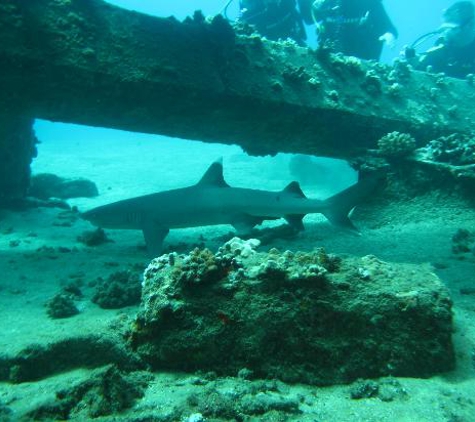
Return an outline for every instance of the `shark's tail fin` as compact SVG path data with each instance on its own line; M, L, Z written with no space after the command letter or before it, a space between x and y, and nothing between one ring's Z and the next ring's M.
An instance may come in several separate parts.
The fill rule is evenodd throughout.
M324 209L323 213L328 220L335 225L358 233L358 230L351 221L348 216L353 209L366 198L375 188L380 178L375 176L366 176L355 184L324 201Z

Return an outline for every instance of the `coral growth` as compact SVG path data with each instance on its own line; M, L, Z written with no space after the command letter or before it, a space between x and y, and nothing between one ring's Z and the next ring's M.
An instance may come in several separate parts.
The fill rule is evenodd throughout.
M425 149L426 154L431 160L439 162L448 163L454 165L464 165L475 164L475 136L470 136L458 133L455 133L448 136L444 136L436 139L429 142Z
M116 309L137 304L140 302L141 288L140 276L129 271L119 271L111 274L107 280L99 279L96 287L96 291L91 300L102 308L111 309Z
M275 282L284 281L311 280L315 281L320 279L324 279L327 272L333 272L337 270L339 265L340 259L336 256L327 254L322 247L315 251L307 253L286 251L282 253L275 248L270 250L266 258L258 265L251 268L247 274L250 278L275 280Z
M336 53L328 55L333 68L338 72L344 72L348 71L354 75L363 74L364 70L364 67L361 60L359 58L352 56L347 56L340 53ZM323 46L323 51L325 48Z
M395 60L393 65L393 69L390 73L388 79L391 82L406 82L410 79L412 71L412 67L407 61L401 60Z
M378 76L376 71L372 69L366 72L364 81L362 85L362 86L369 94L374 95L380 94L382 91L382 82L381 77Z
M79 313L79 311L76 306L70 294L64 293L57 293L51 300L47 302L46 307L48 316L54 319L65 318L73 316Z
M302 82L307 81L310 79L310 75L306 71L304 66L298 67L288 65L284 70L282 74L282 75L284 79L285 80L290 83L298 83Z
M180 260L176 260L175 264L178 271L173 272L174 275L178 276L178 282L190 285L191 284L200 284L209 283L217 280L226 275L227 271L226 269L227 265L225 261L219 257L214 255L209 249L203 249L195 248L189 255Z
M395 131L387 134L381 138L378 142L378 154L389 159L393 159L402 158L408 156L414 152L416 148L416 142L414 138L410 135L406 133L402 133Z

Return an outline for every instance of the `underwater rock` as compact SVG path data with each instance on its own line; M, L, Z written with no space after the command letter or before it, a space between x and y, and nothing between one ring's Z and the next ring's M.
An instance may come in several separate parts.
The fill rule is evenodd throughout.
M243 420L243 415L250 417L262 417L268 413L274 415L274 418L264 420L286 420L289 415L295 415L301 413L299 409L299 402L297 398L288 396L286 386L274 381L248 381L232 386L232 394L229 393L231 385L225 380L218 380L205 386L201 392L192 394L187 398L188 405L205 417L210 418L218 418L221 420Z
M6 422L13 420L12 410L1 401L0 402L0 420Z
M78 241L85 244L87 246L97 246L105 243L112 242L107 236L106 232L101 228L96 228L98 229L85 231L80 235L77 238Z
M96 287L96 291L91 300L102 308L109 309L118 309L128 306L135 305L140 303L141 289L141 281L139 275L136 274L129 271L119 271L113 273L105 280L100 280Z
M379 390L379 386L377 382L372 380L359 380L352 384L350 391L350 395L351 399L357 400L362 399L377 397Z
M79 313L79 311L73 301L70 294L64 293L58 293L46 304L47 310L47 315L54 319L67 318L73 316Z
M70 295L71 297L75 299L79 299L83 297L83 294L80 287L81 283L82 283L80 279L76 279L75 281L72 281L68 283L62 287L62 291L66 294Z
M108 333L101 332L96 335L80 336L75 336L57 341L50 341L47 345L33 344L10 356L0 355L0 380L15 383L19 383L36 380L73 368L86 367L92 368L114 363L121 369L127 371L142 369L143 365L139 358L126 346L121 333L108 332Z
M83 197L94 197L98 195L98 189L94 182L82 178L66 179L50 173L42 173L31 176L30 187L28 193L31 196L41 199L46 200L50 198L54 198L65 199Z
M460 228L452 237L452 252L455 254L462 254L471 252L475 253L475 237L474 233L470 232L469 230Z
M272 250L264 254L248 248L249 244L235 238L219 249L217 253L196 249L187 255L167 254L152 260L144 274L141 307L134 326L131 339L133 348L153 367L186 370L212 370L219 374L236 375L243 368L247 368L258 377L276 377L285 381L318 384L346 383L356 379L391 375L425 377L451 369L455 363L451 339L452 326L451 301L447 288L427 267L383 262L372 256L342 259L319 249L308 253Z
M368 398L379 398L381 401L388 402L396 400L403 400L408 398L408 393L398 380L391 378L376 380L358 380L350 386L350 395L351 399L356 400Z
M94 371L89 379L64 390L56 391L56 400L42 404L28 414L33 420L51 420L64 419L87 420L116 413L132 406L136 399L143 397L150 375L139 373L125 374L112 364L108 366Z

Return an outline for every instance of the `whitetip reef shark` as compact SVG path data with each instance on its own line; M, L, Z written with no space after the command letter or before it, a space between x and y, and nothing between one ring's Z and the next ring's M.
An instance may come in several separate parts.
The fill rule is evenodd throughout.
M211 164L197 184L188 187L170 190L123 200L95 208L83 213L82 217L98 227L109 229L123 229L142 230L149 253L154 257L160 254L163 242L170 229L225 224L230 224L240 233L247 233L255 226L266 220L273 220L283 218L293 227L298 230L304 230L302 220L305 215L311 213L321 213L333 224L350 230L357 231L348 216L354 207L371 192L375 184L372 178L364 179L326 200L312 199L307 198L296 181L291 182L281 191L277 192L244 188L237 188L229 186L224 179L222 160Z

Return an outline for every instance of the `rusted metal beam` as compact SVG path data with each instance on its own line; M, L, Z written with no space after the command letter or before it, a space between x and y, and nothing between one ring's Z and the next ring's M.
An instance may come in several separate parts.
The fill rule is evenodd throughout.
M329 53L323 50L315 52L287 42L274 43L234 30L221 16L206 22L199 14L183 22L170 18L157 18L117 8L100 0L38 0L32 1L0 0L0 109L7 110L11 107L24 110L25 115L52 120L166 135L209 142L238 144L252 154L273 154L280 151L344 157L354 156L368 148L373 148L381 135L394 130L411 133L421 144L439 135L455 132L469 132L475 120L475 109L470 106L475 95L473 83L412 71L403 62L391 68Z

